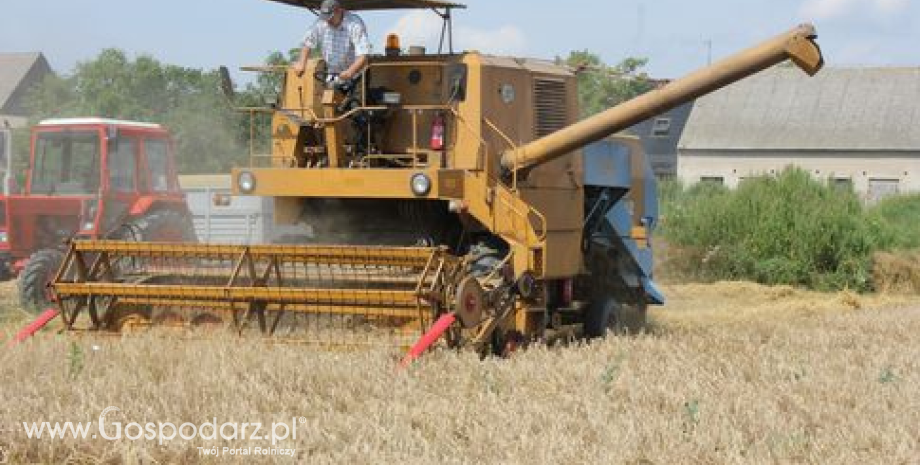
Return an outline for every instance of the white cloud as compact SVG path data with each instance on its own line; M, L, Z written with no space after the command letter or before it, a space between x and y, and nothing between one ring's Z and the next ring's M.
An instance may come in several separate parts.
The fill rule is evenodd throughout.
M879 13L888 15L896 13L908 6L909 0L807 0L803 5L801 9L801 15L806 18L811 19L827 19L846 16L862 12Z
M456 30L455 37L460 49L471 50L477 50L486 53L501 55L520 55L524 54L526 42L525 35L519 28L510 25L506 25L494 30L482 30L471 28L460 28Z
M484 53L506 55L519 55L524 53L526 45L525 34L518 27L511 25L505 25L496 29L490 30L467 27L458 27L454 26L454 50L477 50ZM402 16L386 33L397 33L401 40L401 44L404 48L413 45L424 45L431 52L437 52L442 26L440 18L428 11L413 11Z
M864 65L876 63L879 56L880 45L875 41L852 41L842 45L835 55L834 60L839 63L854 65Z
M404 48L413 45L424 45L431 48L432 43L436 49L441 29L441 21L437 16L429 12L423 11L413 11L404 15L397 21L395 25L388 29L387 33L395 33L400 36L401 44Z

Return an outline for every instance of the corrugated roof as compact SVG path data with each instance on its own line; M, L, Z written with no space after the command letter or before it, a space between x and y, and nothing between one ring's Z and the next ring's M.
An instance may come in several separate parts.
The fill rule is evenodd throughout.
M678 148L690 150L880 150L913 151L920 150L920 68L827 68L811 79L794 68L776 67L731 85L697 100Z
M409 9L450 8L466 8L461 4L436 0L340 0L343 8L350 10L378 10L401 9ZM319 9L322 0L269 0L296 6L304 7L315 10Z
M0 53L0 108L5 107L9 99L25 77L36 61L40 59L41 54L37 52L32 52L28 53Z

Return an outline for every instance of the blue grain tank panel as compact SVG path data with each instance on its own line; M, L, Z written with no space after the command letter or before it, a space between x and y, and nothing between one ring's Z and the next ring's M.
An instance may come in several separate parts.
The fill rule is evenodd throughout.
M611 140L604 140L586 146L583 151L584 163L584 183L587 188L609 188L608 192L616 201L604 212L601 222L591 235L591 246L606 249L612 249L616 252L621 278L632 287L642 287L645 291L649 302L660 304L664 302L664 297L653 281L653 269L654 257L651 236L648 247L641 247L631 236L634 203L629 191L632 187L632 175L630 149L627 145ZM646 157L644 167L645 213L642 219L650 237L657 225L659 209L658 204L657 181Z

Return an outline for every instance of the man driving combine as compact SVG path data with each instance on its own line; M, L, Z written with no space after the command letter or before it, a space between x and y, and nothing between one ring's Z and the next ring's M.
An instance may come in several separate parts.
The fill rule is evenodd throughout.
M367 63L367 56L370 52L370 43L367 36L365 24L359 16L346 10L341 7L339 0L323 0L318 13L319 18L305 35L300 57L293 67L298 76L302 76L306 67L306 63L312 49L319 45L331 76L336 76L342 80L348 80L354 78Z

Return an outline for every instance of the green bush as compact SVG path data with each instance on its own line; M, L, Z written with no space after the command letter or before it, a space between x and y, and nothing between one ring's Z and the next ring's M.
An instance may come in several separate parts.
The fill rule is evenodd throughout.
M878 239L884 235L879 230L879 221L869 221L860 201L851 189L828 185L814 179L802 169L788 168L775 177L765 176L746 179L734 191L709 183L699 183L687 189L666 186L662 209L665 218L660 232L670 244L699 252L686 255L700 262L687 267L702 279L745 279L767 284L789 284L818 289L871 289L871 254L877 247Z
M868 210L868 220L876 227L877 233L876 241L880 249L890 251L920 249L920 194L907 195L890 197L883 200Z

